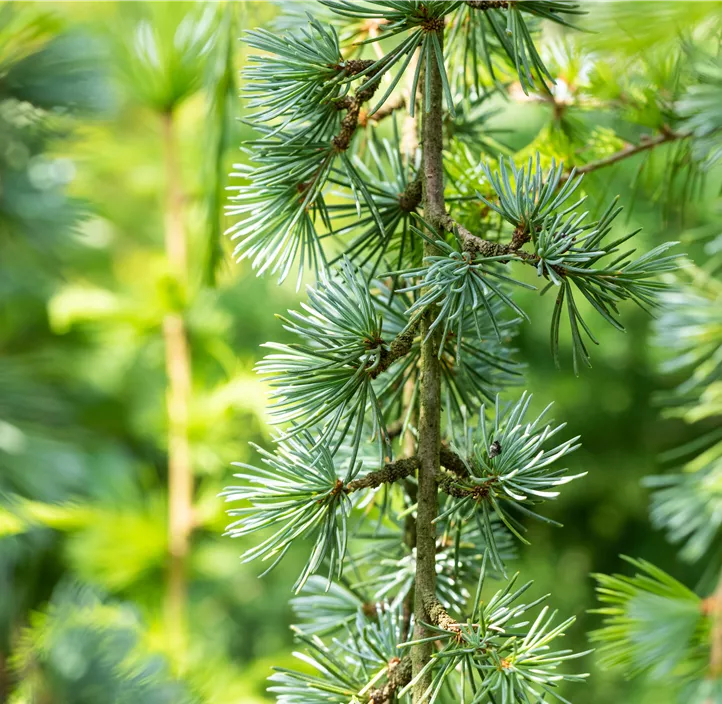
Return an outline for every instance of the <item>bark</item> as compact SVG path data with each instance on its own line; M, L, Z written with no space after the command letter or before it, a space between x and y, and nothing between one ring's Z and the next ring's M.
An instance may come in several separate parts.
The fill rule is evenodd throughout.
M372 472L360 478L355 479L348 483L342 490L347 494L358 490L378 487L386 483L390 484L405 478L414 474L419 466L419 462L416 457L402 458L392 463L387 463L382 469Z

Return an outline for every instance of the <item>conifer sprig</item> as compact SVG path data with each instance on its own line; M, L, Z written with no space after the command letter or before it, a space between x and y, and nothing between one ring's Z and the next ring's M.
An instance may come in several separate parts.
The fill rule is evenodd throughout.
M470 84L479 95L481 86L478 65L483 62L491 80L496 81L495 61L502 57L510 62L525 93L535 90L549 91L549 84L556 82L545 66L535 45L534 38L534 19L539 18L568 27L575 27L566 16L573 17L585 14L579 3L568 0L527 0L518 2L471 1L460 4L450 36L450 42L456 41L462 44L465 73L472 78ZM528 22L524 15L531 15Z
M249 117L250 122L278 124L274 131L281 132L294 127L292 141L314 141L334 131L340 117L336 102L348 93L350 87L345 79L353 73L354 65L344 61L334 27L324 28L319 21L310 19L308 29L302 26L294 33L278 35L263 28L246 33L245 40L248 45L265 53L249 57L250 66L244 71L245 91L248 96L248 105L253 111Z
M250 42L263 52L250 69L251 122L260 135L249 147L255 163L231 210L245 219L231 230L238 240L237 255L285 278L294 266L316 269L317 283L302 308L281 319L293 342L268 345L273 352L258 366L272 386L272 417L282 428L277 452L263 454L268 468L228 495L251 501L233 528L240 536L268 527L273 535L246 556L278 559L302 535L315 540L312 556L297 585L308 590L296 599L306 671L278 670L271 686L280 703L390 704L397 702L512 704L563 698L558 685L585 677L562 673L561 664L580 655L555 645L574 619L557 621L545 606L531 621L528 615L542 600L523 605L514 577L486 604L480 598L487 566L503 574L530 517L541 519L539 504L557 497L563 485L583 475L560 468L560 461L579 447L578 439L556 440L563 426L530 414L530 395L502 410L498 393L519 380L522 366L514 362L513 336L525 314L517 290L530 287L517 272L530 265L557 295L551 318L552 350L558 358L562 314L568 315L575 369L590 361L582 335L596 341L586 317L588 308L620 330L619 303L628 300L652 309L663 287L658 278L678 266L666 243L636 258L622 247L633 235L611 236L619 209L615 201L595 220L584 208L582 172L595 170L642 151L633 147L568 172L555 161L545 170L539 153L520 166L501 156L496 170L479 159L477 150L492 151L485 98L493 92L540 91L562 112L550 88L554 80L534 42L540 20L567 26L583 11L572 0L486 1L322 0L319 18L299 29L299 12L282 37L259 31ZM449 614L463 609L480 562L481 572L471 618L459 621ZM358 477L359 465L374 450L381 468ZM353 549L345 556L348 531L354 531ZM497 400L488 416L483 400ZM354 566L341 576L343 561Z
M571 475L556 467L557 461L580 447L577 436L551 448L548 443L566 424L555 426L544 420L550 405L530 423L525 421L533 397L525 392L517 403L504 409L497 396L493 423L487 423L484 407L480 410L478 426L465 428L464 435L453 446L468 471L465 477L451 476L441 479L440 486L450 497L436 521L453 515L459 522L476 521L488 544L493 564L503 570L503 565L492 522L494 517L502 521L508 530L523 542L527 542L523 535L524 529L518 518L528 516L545 520L532 508L542 502L559 496L559 487L584 475Z
M632 577L617 575L595 575L599 599L604 606L594 612L605 616L604 626L592 634L593 641L601 644L599 651L604 663L611 667L619 667L631 675L648 673L657 678L672 678L690 681L698 677L706 666L704 649L700 648L707 620L703 611L700 598L681 583L646 561L625 558L638 572Z
M384 444L388 442L382 410L373 385L373 372L381 362L385 347L382 331L382 321L373 303L368 286L346 260L338 277L323 279L316 289L308 288L309 304L303 304L304 313L289 311L289 318L282 318L285 329L297 336L302 342L287 344L269 343L265 346L275 351L258 365L259 372L267 375L275 401L271 411L275 422L295 424L286 434L292 435L304 429L320 426L319 441L333 442L333 453L350 432L354 438L353 447L358 448L366 412L370 411L372 428Z
M316 444L308 432L297 437L287 438L279 442L274 454L255 445L266 467L243 464L236 465L248 471L234 476L247 481L246 485L230 487L223 491L226 501L249 501L251 506L231 509L229 515L239 518L228 526L226 533L232 537L241 537L269 528L276 529L272 536L243 553L243 562L258 558L274 560L266 573L276 566L297 538L315 537L315 543L308 561L293 588L298 592L310 577L327 561L331 575L341 575L347 539L347 521L351 507L350 499L343 490L359 470L359 465L349 464L343 476L339 476L333 456L326 446Z
M561 681L582 681L589 675L561 673L558 669L564 662L581 657L587 653L575 653L569 649L552 650L551 646L574 622L574 617L554 626L556 612L550 614L547 606L543 607L531 624L527 614L544 601L545 596L527 604L518 601L532 583L516 588L517 573L487 601L480 599L487 569L482 565L471 614L466 621L457 622L437 603L430 602L427 609L433 622L425 625L429 632L427 639L440 643L440 649L433 654L425 669L419 672L402 693L412 687L429 671L431 675L431 683L420 700L432 704L438 700L449 673L456 670L461 670L461 692L470 691L469 701L476 704L489 700L507 704L526 701L542 701L547 695L563 702L567 701L555 691ZM404 647L414 645L419 641L408 641Z
M457 0L444 0L431 3L420 0L401 2L394 0L363 0L359 2L350 2L346 0L320 0L323 4L342 16L357 20L373 20L379 23L380 32L378 37L367 42L379 41L406 32L407 36L393 49L365 70L365 74L372 75L371 82L380 81L382 75L398 64L395 74L381 98L371 110L370 115L380 108L400 81L407 69L414 70L410 94L417 95L417 88L423 97L424 109L429 110L430 74L429 67L433 66L440 71L447 109L454 115L454 102L446 72L443 51L437 35L438 29L443 29L446 16L462 4ZM414 116L415 106L413 100L409 106L410 115ZM422 72L425 78L422 85L421 80Z
M420 295L406 313L412 317L431 307L434 313L434 321L429 327L427 338L440 332L439 357L443 356L450 333L457 341L475 334L483 340L484 321L490 321L499 340L502 335L492 302L495 297L516 314L526 319L524 312L504 289L504 283L529 288L534 288L503 273L499 263L507 261L505 255L486 257L474 257L470 252L461 252L440 240L434 243L441 254L425 258L424 267L407 271L403 277L419 280L401 291L420 291ZM462 352L462 345L456 344L456 358L458 363ZM465 329L463 325L473 323L473 328Z

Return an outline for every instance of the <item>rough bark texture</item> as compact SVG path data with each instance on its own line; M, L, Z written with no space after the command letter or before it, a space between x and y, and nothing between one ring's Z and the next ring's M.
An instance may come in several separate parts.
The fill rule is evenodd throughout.
M375 378L387 370L398 359L406 355L411 351L417 332L418 324L415 323L397 335L388 347L383 347L381 353L379 363L374 368L369 371L370 377Z
M396 691L406 685L411 679L411 673L412 669L410 659L406 657L404 658L394 658L388 665L388 670L387 681L384 685L369 692L368 704L385 704L395 701L394 696Z
M446 610L436 597L428 597L425 603L428 616L429 622L447 631L460 631L460 624L448 614Z
M440 436L440 365L437 355L437 336L432 336L422 347L418 453L419 461L416 531L416 568L414 616L415 620L414 639L426 638L426 630L421 624L428 621L425 603L436 594L436 533L434 520L438 512L438 491L436 477L439 470ZM444 199L442 83L437 65L431 61L429 81L429 103L422 119L423 179L423 205L425 220L438 227L445 215ZM429 642L412 646L413 675L417 674L428 661L433 651L433 643ZM428 673L413 686L413 702L420 702L431 681ZM421 323L421 333L423 341L433 320L433 314L427 311ZM426 243L425 255L434 254L435 246ZM443 27L437 30L439 41L443 41Z
M481 10L504 9L508 8L510 4L509 0L470 0L468 3L470 7Z
M415 473L419 465L419 460L415 457L411 457L398 460L392 463L387 463L383 468L351 481L343 489L345 493L350 493L362 489L371 488L375 488L385 483L392 483L409 476Z
M447 447L442 447L440 453L440 461L444 468L451 472L459 478L465 478L469 476L469 470L463 460L457 454Z
M163 319L167 382L169 515L168 524L169 566L166 605L168 623L176 638L183 638L186 604L187 561L193 521L192 509L193 479L190 444L188 438L188 423L191 388L191 365L184 319L179 312L168 312ZM166 165L165 245L171 277L176 288L175 295L184 288L187 274L187 255L182 219L182 200L173 113L163 115L164 144Z

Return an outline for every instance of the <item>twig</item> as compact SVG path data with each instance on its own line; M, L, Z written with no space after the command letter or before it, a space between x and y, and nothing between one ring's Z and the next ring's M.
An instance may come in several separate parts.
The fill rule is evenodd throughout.
M403 687L410 682L412 673L412 665L410 656L402 658L394 658L388 663L387 680L383 687L370 691L368 700L369 704L384 704L393 701L395 692Z
M402 458L392 463L387 463L382 469L371 472L360 478L350 481L343 489L344 493L348 494L361 489L374 488L386 483L390 484L409 476L413 475L419 467L419 461L417 457Z
M392 99L387 101L375 112L369 116L367 112L362 111L359 118L359 125L366 126L369 122L376 123L394 114L398 110L403 110L406 106L406 99L403 94L399 94Z
M508 8L510 4L510 0L468 0L468 4L471 8L484 11L492 9L504 9Z
M347 96L336 103L337 109L346 109L347 112L342 121L339 134L332 138L332 142L335 149L339 152L345 151L349 148L354 132L358 126L360 113L363 103L371 99L378 88L380 82L376 81L368 87L368 80L358 88L354 96Z
M403 192L399 194L398 199L400 209L405 212L415 212L422 200L423 190L421 178L418 175L415 179L409 182Z
M524 251L519 248L528 239L515 236L511 243L507 244L486 240L474 234L447 214L440 221L443 229L457 234L461 240L463 249L471 255L477 254L483 257L509 256L511 258L516 258L527 263L537 265L539 257Z
M461 479L469 477L469 471L466 465L460 456L447 447L442 446L440 453L440 462L443 467L454 474Z
M377 366L369 372L371 377L375 378L387 370L395 361L409 353L416 337L416 333L420 320L419 318L411 322L403 331L396 336L387 349L386 347L382 347L381 358Z
M575 175L586 174L616 163L640 153L654 148L660 145L685 139L691 136L691 133L681 132L675 132L666 128L662 133L655 137L646 139L637 145L630 145L621 150L606 157L580 166L575 168ZM571 171L562 177L559 184L563 184L571 177Z

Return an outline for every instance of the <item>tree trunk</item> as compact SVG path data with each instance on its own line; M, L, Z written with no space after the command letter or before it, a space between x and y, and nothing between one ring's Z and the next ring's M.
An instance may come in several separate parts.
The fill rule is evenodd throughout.
M418 495L416 525L416 568L414 616L415 620L414 639L424 638L427 634L421 623L429 621L425 605L436 592L436 528L432 522L438 514L438 490L435 477L439 470L441 401L440 394L441 369L437 354L438 348L437 336L433 335L422 347L418 456L420 461L418 476ZM445 213L442 147L443 143L442 114L442 85L439 70L435 62L430 62L430 87L429 102L422 117L423 185L423 206L425 219L436 226ZM433 651L433 642L428 642L411 647L414 676L426 665ZM430 675L426 675L413 687L413 702L420 702L431 681ZM424 315L421 327L422 341L426 337L434 315L430 311ZM425 243L424 255L435 254L435 246ZM443 41L443 29L438 32L439 41Z

